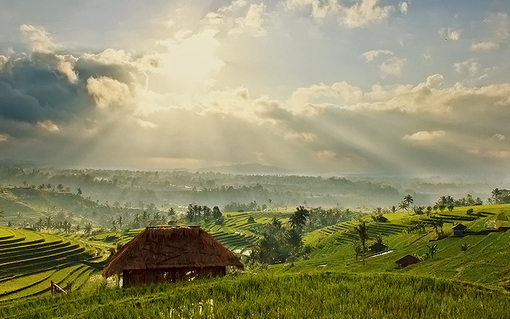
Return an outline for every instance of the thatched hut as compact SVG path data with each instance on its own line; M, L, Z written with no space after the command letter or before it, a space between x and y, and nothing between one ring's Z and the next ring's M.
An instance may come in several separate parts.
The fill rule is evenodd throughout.
M127 243L112 257L111 261L102 274L107 278L116 274L122 274L124 287L157 282L175 282L185 280L191 280L197 277L224 276L226 272L226 266L234 266L240 269L244 269L243 265L236 256L216 239L198 226L174 227L148 227Z
M407 255L394 262L396 263L401 267L403 268L413 264L419 263L417 262L421 261L417 258L411 255Z
M464 225L460 223L453 227L452 228L454 232L454 236L463 236L465 233L467 229L468 228Z
M387 246L381 243L377 242L372 245L368 247L371 253L376 254L374 253L379 253L386 250L387 248Z

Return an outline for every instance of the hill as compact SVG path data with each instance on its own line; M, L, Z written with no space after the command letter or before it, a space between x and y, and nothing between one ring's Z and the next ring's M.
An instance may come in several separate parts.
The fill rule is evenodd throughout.
M283 264L251 268L243 273L233 273L224 278L208 279L169 285L153 285L145 287L125 289L115 288L115 282L89 282L87 287L69 295L56 298L43 296L4 302L0 308L0 317L5 318L199 318L263 318L271 317L300 318L306 317L330 318L504 318L510 305L510 266L508 262L510 255L510 205L487 205L468 207L457 207L450 211L436 211L428 215L403 212L385 214L386 219L377 219L368 214L304 234L304 243L312 248L310 253ZM259 237L256 229L276 217L285 223L292 212L261 212L225 213L225 224L201 223L203 227L231 249L240 252L248 250ZM377 254L356 260L353 244L356 240L354 229L362 221L366 222L369 244L381 236L388 249L385 254ZM137 234L138 229L127 232L105 233L84 238L82 245L111 247L128 240ZM419 263L403 268L396 266L395 261L408 253L421 259ZM468 227L463 236L453 236L452 226L460 223ZM438 231L432 227L442 220L442 235L438 238ZM437 249L433 255L429 249L435 244ZM415 230L417 223L422 223L424 227Z

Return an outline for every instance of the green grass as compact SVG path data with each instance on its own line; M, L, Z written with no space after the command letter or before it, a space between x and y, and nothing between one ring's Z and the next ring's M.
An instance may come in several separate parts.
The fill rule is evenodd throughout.
M307 244L313 247L312 253L291 263L270 266L266 269L255 268L236 276L167 285L154 285L138 288L123 289L113 288L100 278L99 271L82 265L33 274L15 279L16 287L3 299L22 298L18 300L0 302L0 318L305 318L507 318L510 305L510 263L510 231L498 231L488 228L498 216L504 222L502 214L510 214L510 205L474 206L474 216L466 215L466 206L428 216L405 213L387 214L388 223L377 223L366 217L370 245L380 233L392 253L355 261L350 234L359 221L344 222L306 234L304 238ZM201 225L231 249L245 249L258 238L251 227L266 224L276 215L285 221L288 215L272 212L230 213L225 225ZM46 279L61 283L72 282L77 291L65 296L48 297L46 293L38 297L27 297L41 293ZM408 233L406 228L414 221L430 222L435 218L443 218L446 237L439 241L429 225L424 232ZM424 255L429 244L437 244L439 249L434 257L402 269L396 267L395 261L406 254ZM117 235L123 242L135 236L139 230L133 230L127 233L110 233L96 236L94 241L83 240L82 245L115 245L103 241L109 236ZM31 235L0 228L0 246L2 241ZM451 228L458 221L467 226L470 233L462 237L453 236ZM24 280L32 282L31 286L18 292ZM257 223L248 225L247 220L252 215ZM461 246L469 248L462 251Z
M8 300L25 297L47 292L51 281L59 283L65 279L73 284L75 280L79 283L77 287L81 286L86 280L79 275L93 269L82 263L90 261L90 254L93 250L91 246L82 245L74 239L56 234L39 233L27 230L0 227L0 234L10 234L0 237L0 300Z
M377 273L358 275L337 272L317 271L312 273L282 275L260 274L247 274L239 276L169 285L155 285L138 288L122 289L110 288L56 297L47 297L11 302L0 307L0 317L5 318L225 318L481 318L507 318L510 299L508 294L474 284L415 276L407 276Z

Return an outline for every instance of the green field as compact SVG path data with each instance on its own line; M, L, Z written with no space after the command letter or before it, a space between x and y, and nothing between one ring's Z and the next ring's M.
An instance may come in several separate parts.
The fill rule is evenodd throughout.
M387 253L356 260L353 247L353 231L361 219L341 223L304 234L303 242L312 248L310 253L289 263L250 269L221 278L174 284L125 289L117 288L114 282L102 280L90 265L90 261L70 258L65 266L40 268L46 262L39 248L54 256L81 252L107 249L128 241L140 231L102 233L86 238L82 236L70 237L4 228L0 228L0 273L12 263L31 269L23 273L4 275L0 281L0 317L7 318L270 318L507 318L510 304L510 235L509 228L510 205L487 205L486 206L460 207L428 215L403 212L385 215L387 222L375 222L368 214L361 218L366 222L370 245L378 235L388 247ZM246 251L258 240L257 229L275 217L285 223L292 211L280 212L259 212L225 213L225 225L205 224L200 225L232 250ZM51 298L45 289L50 280L60 283L72 282L78 288L72 294ZM395 261L408 253L423 259L419 263L403 268L396 267ZM438 240L431 223L436 220L443 220L444 238ZM454 236L451 227L461 222L468 228L465 236ZM424 223L425 229L413 232L406 231L410 225L418 221ZM429 246L437 244L438 250L432 257L424 258ZM254 217L255 223L248 223L249 216ZM474 208L472 215L465 212L470 208Z
M4 227L0 227L0 300L8 300L48 293L51 280L62 286L72 284L73 291L79 289L87 280L89 275L98 270L93 267L94 263L91 247L68 237L45 233L40 233L28 230L21 230Z

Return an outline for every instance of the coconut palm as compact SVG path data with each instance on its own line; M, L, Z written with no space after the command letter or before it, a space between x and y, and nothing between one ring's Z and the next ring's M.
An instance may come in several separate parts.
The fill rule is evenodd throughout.
M365 221L361 221L359 225L355 228L359 246L360 247L356 249L361 249L361 254L363 262L364 265L365 263L365 254L367 250L366 243L368 239L368 234L367 227ZM356 251L357 256L358 255L358 251Z
M309 215L309 211L302 206L299 206L294 213L289 219L289 223L290 223L292 229L297 229L297 228L301 229L305 226L307 219Z

